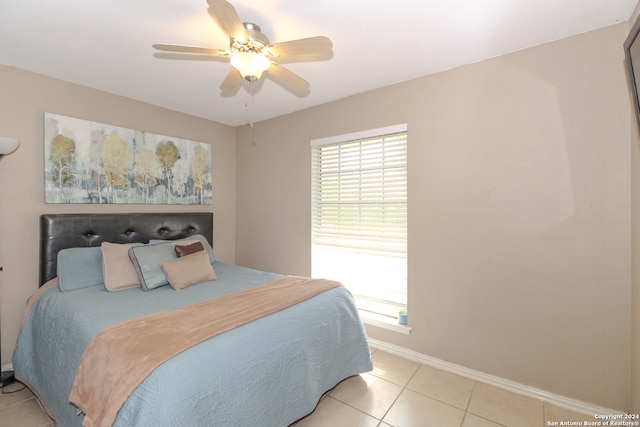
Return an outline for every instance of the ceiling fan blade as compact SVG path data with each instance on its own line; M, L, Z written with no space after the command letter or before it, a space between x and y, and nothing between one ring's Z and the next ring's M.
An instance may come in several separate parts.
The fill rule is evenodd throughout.
M294 93L302 95L309 91L310 85L308 82L296 74L282 66L276 63L273 63L267 70L267 72L283 85Z
M210 15L218 22L221 27L229 36L229 37L241 42L249 42L249 37L246 30L233 5L225 0L207 0Z
M225 50L206 48L199 47L178 45L168 44L153 44L152 47L158 50L168 52L181 52L186 53L205 54L221 56L229 56L229 52Z
M329 38L322 36L318 36L308 38L278 43L276 43L268 47L268 50L273 57L290 57L294 56L321 55L331 54L333 45Z
M229 63L230 57L228 56L207 55L197 54L193 54L181 52L157 52L152 55L156 58L166 60L191 61L205 61L214 62Z
M221 91L232 91L236 89L240 84L242 80L242 76L238 70L234 68L232 68L223 81L220 86Z

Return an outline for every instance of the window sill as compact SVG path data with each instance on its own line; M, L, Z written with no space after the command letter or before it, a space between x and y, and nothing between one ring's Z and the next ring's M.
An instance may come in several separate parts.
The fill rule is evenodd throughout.
M405 325L400 325L396 320L392 320L387 317L379 315L374 314L370 312L359 311L359 313L363 323L374 326L393 331L408 335L411 333L412 327Z

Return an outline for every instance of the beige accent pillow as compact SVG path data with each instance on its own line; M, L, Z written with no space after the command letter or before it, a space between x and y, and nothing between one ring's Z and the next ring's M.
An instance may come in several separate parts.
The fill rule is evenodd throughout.
M178 291L192 285L207 281L217 280L217 276L212 266L209 261L209 257L207 251L201 251L163 262L160 265L171 286Z
M137 243L118 244L114 243L104 242L101 244L102 258L102 268L105 288L109 291L117 291L141 286L136 270L128 255L129 248L143 244Z

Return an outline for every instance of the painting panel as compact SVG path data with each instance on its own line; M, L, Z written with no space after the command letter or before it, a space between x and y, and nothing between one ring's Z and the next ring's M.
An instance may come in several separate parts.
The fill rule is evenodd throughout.
M45 186L45 203L81 204L165 204L198 205L212 204L212 184L211 145L203 143L69 117L45 112L44 122Z

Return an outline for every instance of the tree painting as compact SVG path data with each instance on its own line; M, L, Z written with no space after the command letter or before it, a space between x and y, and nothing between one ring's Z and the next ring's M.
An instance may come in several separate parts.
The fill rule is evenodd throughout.
M201 204L204 197L205 188L206 189L210 182L210 173L207 177L206 168L207 155L205 150L200 147L196 147L195 151L194 172L195 189Z
M173 172L172 169L175 163L180 157L178 150L173 142L167 140L160 142L156 150L156 154L163 174L165 179L166 185L167 202L170 203Z
M116 203L114 189L120 187L126 187L129 183L127 176L128 169L127 169L129 153L127 142L116 134L112 133L104 140L102 148L101 156L103 160L103 171L104 181L111 203Z
M149 149L142 149L137 155L134 170L135 178L135 182L142 192L144 204L149 203L149 189L154 188L157 184L156 177L158 173L158 161L153 151Z
M51 179L53 183L57 183L58 189L61 195L65 185L70 185L73 181L73 175L71 172L74 166L76 157L75 142L70 138L60 135L56 135L51 142L51 149L49 155L49 159L51 163L52 169Z
M101 204L124 203L151 204L212 204L211 159L211 146L207 144L176 138L53 114L45 113L45 203L90 203Z

